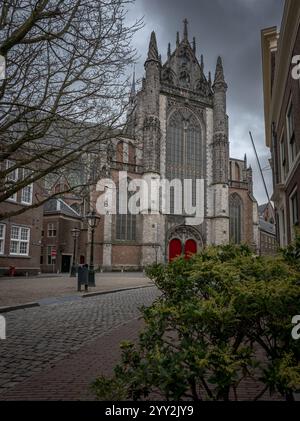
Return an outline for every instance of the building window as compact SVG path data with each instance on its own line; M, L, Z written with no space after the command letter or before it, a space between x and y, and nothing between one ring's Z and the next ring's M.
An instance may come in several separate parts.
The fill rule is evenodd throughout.
M56 246L48 246L47 249L47 263L48 265L52 265L55 259L52 256L52 250L55 250L56 248Z
M121 141L117 144L116 153L116 161L120 163L123 163L124 159L124 155L123 157L124 151L124 145L122 141Z
M283 134L281 139L280 146L280 154L281 172L281 183L284 183L288 172L288 163L286 159L286 155L284 138L284 134Z
M31 205L32 203L33 184L31 183L24 187L21 192L21 202L22 204ZM28 177L31 173L32 172L28 169L23 168L22 171L22 180L23 180Z
M4 254L5 238L5 232L6 228L5 224L0 224L0 254Z
M127 208L127 214L120 214L119 211L119 192L117 189L117 204L116 227L116 240L120 240L135 241L136 239L136 215L131 214ZM134 193L135 192L127 192L128 198L128 203L130 199L130 198ZM130 180L128 180L129 184Z
M9 173L8 174L6 178L6 182L8 186L8 188L13 188L18 179L18 169L15 169ZM7 160L6 163L6 169L13 168L11 167L15 166L15 162L10 160ZM7 199L7 200L16 202L17 200L17 193L14 193L12 196Z
M171 116L169 120L167 132L167 177L169 181L176 179L183 181L186 179L192 179L192 205L196 206L196 179L203 178L203 147L201 129L199 122L195 116L187 109L183 108L174 112ZM175 192L173 188L170 193L170 213L175 214ZM184 191L181 192L182 197L181 199L183 204L183 197Z
M56 237L57 230L56 229L56 225L53 223L49 223L47 229L47 236L50 237Z
M10 254L15 255L22 255L27 256L29 253L30 228L12 225L11 230L10 252Z
M288 109L287 116L287 134L289 150L289 160L291 165L293 163L295 159L297 154L296 145L295 133L294 126L294 121L293 106L292 102L291 102Z
M299 215L298 202L298 198L297 189L290 197L291 216L291 225L294 226L299 224Z
M230 242L236 244L240 244L242 241L242 201L239 195L235 193L230 196L229 201L230 228Z
M136 150L134 146L130 143L128 145L128 163L132 165L136 165Z

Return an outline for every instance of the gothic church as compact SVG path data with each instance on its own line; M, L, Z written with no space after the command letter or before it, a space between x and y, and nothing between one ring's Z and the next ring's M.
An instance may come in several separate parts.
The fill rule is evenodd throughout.
M167 262L179 255L187 255L197 252L207 245L213 244L240 243L247 243L256 251L258 247L258 224L257 203L253 196L252 179L252 168L247 166L247 160L229 159L228 117L226 111L226 100L227 86L224 75L222 60L218 56L213 81L210 72L205 74L203 55L198 62L195 37L191 44L188 37L188 25L185 19L182 38L177 32L176 47L174 51L168 46L167 61L163 63L159 54L155 33L152 31L147 57L145 63L145 74L140 91L136 93L134 82L132 87L126 137L115 139L112 155L110 175L117 183L119 171L127 171L128 178L155 179L204 179L204 218L199 225L190 225L185 215L163 214L159 212L154 215L142 210L139 215L103 215L95 237L95 264L105 270L118 269L130 270L142 268L154 262Z

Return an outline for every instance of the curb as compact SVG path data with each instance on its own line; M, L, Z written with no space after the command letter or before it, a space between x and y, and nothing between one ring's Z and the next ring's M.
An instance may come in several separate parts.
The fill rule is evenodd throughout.
M133 290L145 288L150 288L155 286L154 284L152 285L144 285L136 287L133 287L123 288L111 290L88 293L81 295L81 298L86 298L109 294L119 292ZM40 303L36 302L32 302L30 303L26 303L18 305L14 305L10 306L0 307L0 314L2 313L6 313L18 310L36 307L41 307Z
M84 294L83 293L82 298L87 298L96 296L109 294L119 292L132 290L155 287L155 285L150 285L146 284L148 285L144 285L136 287L132 287L116 289L112 290L104 291L100 292L102 291L91 293Z
M0 313L5 313L17 310L29 308L38 307L41 305L37 302L31 302L33 303L28 303L17 305L10 306L0 307Z

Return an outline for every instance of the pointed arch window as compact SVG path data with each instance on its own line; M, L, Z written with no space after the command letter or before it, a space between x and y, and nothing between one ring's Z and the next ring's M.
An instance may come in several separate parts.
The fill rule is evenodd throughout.
M116 150L116 161L118 162L123 163L124 145L123 141L119 141L121 142L118 142Z
M229 198L229 204L230 226L230 242L236 244L240 244L242 241L242 217L243 205L242 200L238 194L234 193Z
M182 182L186 179L192 179L193 183L192 204L196 206L196 179L203 178L204 174L204 167L203 163L204 155L201 129L199 121L193 113L185 107L174 112L169 119L167 131L167 151L166 155L167 167L167 177L170 181L179 178ZM171 214L174 213L174 192L171 192L170 205Z
M127 192L127 196L128 200L127 205L127 213L122 215L119 211L120 204L119 199L119 186L117 189L117 199L116 204L117 204L116 227L116 240L131 241L136 241L136 215L131 214L128 209L128 205L130 198L135 192ZM128 184L132 181L128 178Z

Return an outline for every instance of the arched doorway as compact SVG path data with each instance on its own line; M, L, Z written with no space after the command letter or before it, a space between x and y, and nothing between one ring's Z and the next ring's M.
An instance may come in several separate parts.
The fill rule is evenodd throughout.
M172 239L169 244L169 260L170 262L176 258L182 255L182 245L180 240L175 238L176 239Z
M197 245L196 241L192 239L188 239L185 243L184 251L185 257L185 259L189 259L192 255L197 253Z

